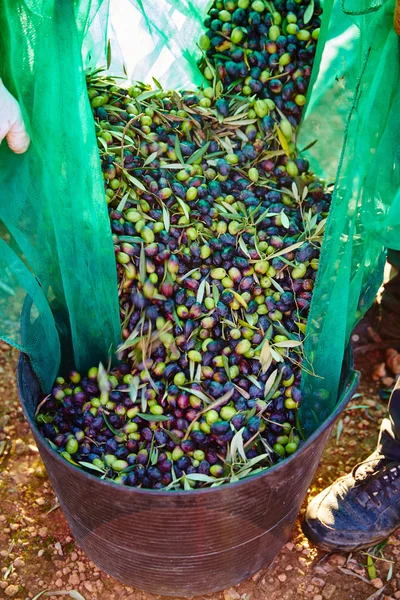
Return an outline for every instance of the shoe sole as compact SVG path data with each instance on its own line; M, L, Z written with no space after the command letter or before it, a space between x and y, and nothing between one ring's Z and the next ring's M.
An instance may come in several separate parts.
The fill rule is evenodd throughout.
M313 544L322 549L330 552L334 551L353 552L369 548L385 540L395 531L400 527L397 526L383 536L378 537L366 543L356 545L336 544L333 541L332 544L326 543L314 529L306 521L302 521L301 527L304 534Z

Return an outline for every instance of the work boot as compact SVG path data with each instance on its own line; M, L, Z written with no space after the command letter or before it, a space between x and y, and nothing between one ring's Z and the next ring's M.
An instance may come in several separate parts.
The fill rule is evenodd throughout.
M304 534L314 543L325 550L341 550L349 552L372 546L384 540L400 526L400 377L392 390L388 408L388 418L383 419L381 427L376 451L365 460L353 468L351 473L340 478L311 501L307 509L302 527Z
M400 526L400 460L392 461L376 451L372 455L353 469L351 473L339 479L313 499L307 509L302 528L304 533L311 542L326 550L340 550L349 552L372 546L384 540Z

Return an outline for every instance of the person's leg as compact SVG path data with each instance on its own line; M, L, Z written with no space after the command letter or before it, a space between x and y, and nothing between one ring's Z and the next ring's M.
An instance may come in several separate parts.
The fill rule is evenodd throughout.
M400 460L400 378L399 378L394 389L393 388L388 407L388 417L383 420L378 441L377 450L380 454L391 460Z
M387 255L387 259L391 267L390 279L384 286L380 307L381 311L381 319L379 327L379 333L382 338L389 339L400 339L400 251L390 250L389 248Z
M313 543L325 549L351 551L371 546L385 539L400 526L400 378L392 393L389 405L389 417L383 421L376 451L364 461L355 467L351 473L339 479L331 486L319 494L308 506L303 524L303 532Z

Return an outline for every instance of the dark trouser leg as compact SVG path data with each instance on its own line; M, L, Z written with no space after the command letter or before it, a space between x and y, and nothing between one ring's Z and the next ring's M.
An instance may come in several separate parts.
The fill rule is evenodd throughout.
M379 334L388 339L393 339L400 338L400 251L388 250L387 258L392 268L391 278L387 284L385 284L381 304L381 309L382 319ZM400 460L400 378L399 378L391 395L388 408L389 415L382 422L378 444L378 450L387 457Z
M392 392L388 409L389 413L388 417L384 419L381 426L378 444L378 451L390 459L397 460L400 462L400 378L399 378Z
M387 259L392 268L390 280L385 284L381 302L381 321L379 329L379 334L386 339L400 339L400 251L388 250Z

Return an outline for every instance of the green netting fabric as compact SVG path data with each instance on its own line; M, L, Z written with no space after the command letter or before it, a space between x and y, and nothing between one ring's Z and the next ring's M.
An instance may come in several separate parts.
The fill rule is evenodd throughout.
M312 96L305 127L318 132L319 143L313 148L313 168L318 168L318 157L330 157L326 141L333 142L331 115L338 101L340 111L347 113L340 153L333 203L327 225L322 252L318 277L309 317L305 353L318 377L305 373L303 377L303 403L299 412L305 433L309 433L329 415L336 401L344 351L354 326L370 306L382 281L382 274L385 257L384 246L396 249L400 248L399 223L400 214L399 191L399 39L393 29L394 1L378 5L374 3L344 2L337 17L350 23L348 15L360 15L352 19L360 34L353 41L351 61L343 64L338 78L346 92L338 99L335 81L329 86L329 76L322 69L313 91L316 98L313 112ZM333 50L329 39L322 57ZM333 163L337 150L331 145ZM329 174L329 162L324 167Z
M309 159L313 170L328 183L336 182L334 200L327 227L317 286L314 292L305 347L305 354L316 375L303 373L303 401L300 412L304 433L309 434L330 414L336 403L344 353L354 326L371 304L382 280L382 272L385 256L384 246L398 248L400 244L399 225L400 214L398 186L398 121L400 113L398 108L399 68L398 38L393 29L394 0L365 0L326 0L318 50L308 97L307 111L298 136L298 148L304 148L316 140L316 144L303 154ZM154 3L131 0L131 4L143 17L137 24L138 35L149 34L151 51L136 58L135 76L142 80L151 73L167 85L183 87L189 82L197 83L199 76L195 77L196 41L201 30L195 32L207 2L190 3L190 12L185 2L167 0L154 12ZM180 14L179 28L170 16L174 14ZM172 67L167 54L174 47ZM124 43L125 55L129 55L129 44ZM151 71L153 67L159 68L158 74Z
M114 256L92 119L87 98L81 55L82 39L100 2L79 2L4 0L0 7L0 25L2 33L0 40L1 78L20 103L32 142L27 154L16 156L2 143L0 150L0 219L6 231L0 249L2 271L0 285L1 335L31 356L36 371L45 389L50 388L59 367L61 338L63 349L72 348L75 363L84 369L97 360L106 360L110 346L117 343L119 336L119 316ZM25 294L31 317L21 323L21 310Z
M132 79L151 83L154 76L166 88L186 89L202 83L202 76L197 66L197 60L201 54L197 46L204 16L208 7L213 2L208 0L121 0L110 4L109 20L100 15L93 21L84 45L86 54L90 54L90 65L105 66L103 37L104 27L108 25L108 38L110 43L112 60L110 72L114 75L127 75Z
M33 143L26 156L14 156L3 146L0 153L1 190L0 216L30 269L9 245L1 257L7 269L0 288L1 324L9 339L30 353L43 383L48 387L58 367L60 331L65 341L70 338L77 366L81 369L103 357L118 337L118 307L114 259L91 116L87 104L81 57L82 40L85 65L91 68L105 64L106 29L111 40L112 56L110 71L150 82L153 75L165 86L185 88L202 82L196 63L202 18L209 3L205 0L125 0L110 6L98 0L69 3L54 0L3 0L0 11L3 36L0 46L4 82L20 101ZM306 435L327 417L336 403L344 353L353 327L370 305L381 282L386 247L400 249L399 139L400 131L399 40L393 29L394 0L346 0L341 3L326 0L317 58L305 117L297 140L300 149L317 140L305 153L317 175L336 183L310 315L304 352L316 375L304 373L301 418ZM34 312L23 328L23 340L19 323L21 299L27 293Z

